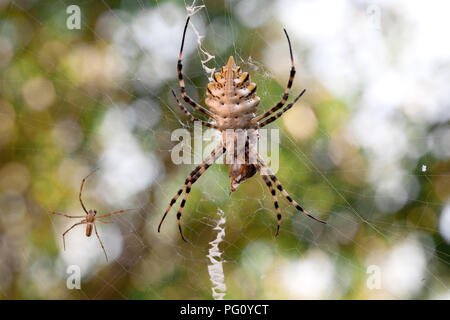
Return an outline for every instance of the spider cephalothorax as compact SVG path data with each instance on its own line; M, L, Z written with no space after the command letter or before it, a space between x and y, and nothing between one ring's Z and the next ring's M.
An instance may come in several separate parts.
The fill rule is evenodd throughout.
M256 94L256 84L251 82L249 74L241 71L240 67L235 64L234 58L230 56L227 63L220 72L214 74L214 79L207 86L206 109L189 97L186 92L182 71L182 54L187 27L189 22L188 18L184 29L179 57L177 65L179 83L181 96L185 102L215 121L215 124L195 118L181 103L173 90L172 92L180 109L193 121L198 121L207 127L216 129L221 131L222 137L221 141L208 157L191 172L183 185L172 199L158 227L158 233L167 213L185 189L185 194L177 213L177 222L182 239L186 241L183 235L181 225L181 216L192 186L209 167L221 156L225 153L225 164L230 166L230 192L235 191L241 183L253 176L256 172L260 173L272 196L278 220L276 236L278 235L282 216L279 207L273 183L282 195L295 207L301 212L311 218L320 222L325 223L309 214L288 194L272 171L265 163L257 151L258 129L263 127L277 119L294 105L303 94L305 89L290 103L283 108L289 96L295 74L295 69L291 45L287 32L284 30L289 46L291 61L291 67L289 80L281 100L270 110L256 117L257 109L260 99ZM276 115L271 115L282 108Z

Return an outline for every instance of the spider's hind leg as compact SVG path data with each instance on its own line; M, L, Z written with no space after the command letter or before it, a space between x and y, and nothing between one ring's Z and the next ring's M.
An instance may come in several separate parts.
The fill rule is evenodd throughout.
M185 194L183 198L179 208L177 212L177 221L178 227L181 237L183 241L187 242L183 234L181 224L181 219L182 213L190 193L192 185L196 182L201 175L208 169L210 165L206 164L205 164L197 173L187 184Z
M161 229L162 224L166 217L168 213L172 207L176 202L179 197L187 186L189 182L196 173L197 173L199 169L200 171L201 165L199 165L189 174L181 188L179 189L175 195L171 200L158 226L158 232L160 232L160 227Z
M179 197L186 188L186 192L179 209L177 213L177 220L181 236L184 241L186 241L183 235L181 228L181 215L186 202L190 192L192 184L194 184L203 173L225 152L226 148L219 144L204 161L195 168L189 175L186 179L183 185L172 199L162 218L158 227L158 231L159 233L162 224L168 213Z
M97 229L95 223L94 224L94 230L99 241L105 256L107 263L108 261L108 259L106 251L103 244L97 231Z
M76 223L73 225L63 233L62 237L63 239L63 247L65 251L65 235L75 227L79 225L86 224L87 222L88 221L84 220L78 223Z
M200 168L192 179L187 183L185 194L178 210L177 215L177 221L180 234L182 238L185 242L187 242L185 238L184 237L181 226L181 220L182 212L187 201L189 194L191 190L191 187L209 167L225 152L226 148L222 146L221 148L222 148L221 152L214 152L215 150L213 152L203 163Z
M307 212L294 200L292 198L288 193L283 187L280 182L275 175L271 170L263 161L259 155L258 156L258 162L267 175L269 176L271 180L275 183L276 187L281 193L290 203L292 205L298 210L305 215L312 219L322 223L326 224L326 222L317 218L313 216Z
M269 189L272 196L273 201L276 212L277 220L277 229L275 237L279 235L280 227L282 217L277 198L275 189L274 189L272 184L269 178L264 174L259 165L256 166L260 173L262 178L266 184Z

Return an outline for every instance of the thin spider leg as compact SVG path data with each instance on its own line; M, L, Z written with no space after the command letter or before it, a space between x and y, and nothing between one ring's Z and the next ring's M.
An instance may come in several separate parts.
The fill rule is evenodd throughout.
M194 179L189 181L186 187L186 191L179 208L177 214L177 222L180 234L183 241L187 242L183 234L181 224L181 220L182 212L187 201L188 197L190 193L192 184L196 182L199 177L206 171L207 167L205 166L199 171Z
M217 154L213 156L210 162L205 162L203 166L198 171L193 178L189 180L187 185L186 188L185 194L178 210L177 215L177 221L180 234L182 238L186 243L187 241L184 237L181 226L181 220L182 212L187 201L189 194L191 190L191 186L195 183L206 170L221 156L224 151L225 153L225 147L222 147L222 152Z
M283 29L287 39L289 47L291 62L290 76L285 90L281 100L272 108L263 114L253 119L252 118L251 124L254 124L272 114L278 110L283 107L287 100L294 80L296 71L295 68L293 56L291 43L288 35L286 29Z
M283 187L275 175L267 165L263 162L262 158L258 155L257 154L259 164L266 173L275 184L277 188L290 203L292 205L298 210L302 213L311 218L319 222L326 224L326 222L315 217L308 213L294 200L292 198Z
M60 216L64 216L68 218L85 218L85 216L72 216L57 212L53 211L48 211L49 214L60 215Z
M255 164L256 169L260 172L262 178L266 184L269 189L272 196L273 202L275 207L277 219L277 231L275 236L278 236L282 217L277 198L275 189L274 189L272 184L269 178L265 175L263 173L259 164ZM249 138L247 137L245 145L245 162L249 164L250 157L250 153ZM252 148L252 152L254 152L253 150Z
M158 232L160 232L160 230L161 226L167 215L170 210L184 190L189 182L193 175L198 172L203 164L202 162L200 165L199 165L189 174L181 188L179 189L175 195L171 200L169 205L164 214L159 224L158 228Z
M273 201L276 212L277 220L277 229L275 237L279 235L280 226L282 217L281 213L277 199L276 192L269 178L264 174L259 165L256 165L257 170L260 172L262 178L269 189L272 196Z
M76 226L83 224L86 224L86 221L84 220L78 223L76 223L73 225L63 233L62 237L63 239L63 247L65 251L65 235Z
M96 169L93 171L84 178L83 178L80 188L79 196L79 200L83 209L84 210L87 215L88 213L88 212L83 203L82 198L82 192L85 182L89 176L93 174L93 173L98 170Z
M109 213L96 217L96 219L108 217L112 215L120 214L121 213L134 210L139 210L135 208L136 209L126 209L120 210L113 212Z
M109 221L95 220L98 222L105 224L111 224L114 222Z
M269 124L274 121L280 117L294 105L305 92L306 90L305 88L296 98L279 112L277 114L254 126L253 129L256 129L261 128Z
M189 104L197 110L203 113L209 117L214 118L214 114L208 110L203 107L192 99L186 94L186 90L182 72L182 54L184 45L185 37L190 17L188 17L185 25L183 34L181 47L178 61L177 66L178 77L181 95L181 96L185 102Z
M211 153L206 159L195 168L191 172L186 179L183 185L182 186L171 200L169 205L164 214L159 224L158 228L158 232L160 232L160 228L168 213L179 197L187 186L189 182L195 175L205 164L210 159L215 157L216 153L221 152L222 154L224 149L221 144L219 144Z
M98 239L105 255L106 260L108 263L108 259L105 248L104 247L99 235L97 231L96 225L97 224L93 223L95 232Z
M172 93L174 96L179 107L187 116L191 121L200 121L202 125L210 128L219 129L216 125L210 123L196 118L182 105L173 89L171 89Z

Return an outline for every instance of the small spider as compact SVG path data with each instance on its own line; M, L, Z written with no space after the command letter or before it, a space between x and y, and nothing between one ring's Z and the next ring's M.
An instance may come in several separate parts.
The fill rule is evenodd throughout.
M288 99L295 75L295 69L290 39L285 29L283 29L288 42L291 61L290 77L281 100L270 110L256 117L257 109L260 99L256 94L256 84L250 81L249 73L241 71L240 67L236 65L232 55L220 72L215 73L213 81L207 84L207 97L205 102L209 109L204 108L187 95L182 72L182 55L186 32L190 18L188 18L184 28L180 52L177 65L178 79L181 96L185 102L212 119L216 123L212 123L195 118L181 103L173 90L172 92L180 109L186 114L191 121L199 121L202 125L219 130L222 135L222 140L209 156L188 175L183 185L172 199L158 226L158 233L167 214L185 189L185 194L177 213L177 222L181 237L185 242L181 226L181 216L192 186L209 167L223 154L227 152L225 164L230 166L230 193L236 190L240 184L251 177L258 171L271 193L278 219L276 236L278 236L282 217L272 181L278 190L294 207L307 216L322 223L327 223L316 218L305 211L287 192L274 174L254 148L259 138L258 129L264 127L278 118L292 107L304 93L305 89L290 103L284 107L281 111L270 117L274 113L282 108ZM237 147L237 140L242 141L242 132L245 137L245 146ZM234 152L233 158L229 161L227 148ZM236 155L245 155L244 161L237 161Z
M68 218L85 218L77 223L73 225L62 234L64 251L65 249L65 235L71 230L75 227L79 225L86 224L86 236L90 237L92 233L92 226L99 241L105 255L106 261L108 261L108 258L105 249L97 231L96 225L96 221L100 222L104 224L108 224L112 222L110 222L99 220L113 215L136 209L131 209L121 210L105 214L97 217L97 210L93 209L88 211L85 207L82 200L82 191L86 180L89 176L95 172L93 171L87 176L82 180L79 195L79 200L83 209L87 216L72 216L57 212L53 211L49 211L48 213L58 215L64 216Z

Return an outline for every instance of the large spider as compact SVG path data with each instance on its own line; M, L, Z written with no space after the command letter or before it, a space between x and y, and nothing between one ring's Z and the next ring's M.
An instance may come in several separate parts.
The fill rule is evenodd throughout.
M181 237L185 242L181 226L181 216L192 186L200 177L220 156L226 152L231 144L234 154L231 160L227 157L225 164L230 166L230 193L236 190L239 185L252 176L258 171L271 193L275 208L278 221L276 235L278 235L282 216L280 211L275 189L272 185L272 181L284 197L301 212L311 218L322 223L327 223L314 217L308 213L288 194L272 171L265 163L254 147L259 138L257 130L276 120L293 106L304 93L305 89L290 103L279 112L271 117L268 117L283 107L287 100L291 89L295 74L295 69L290 39L285 29L283 29L287 39L289 47L291 62L290 76L282 98L275 106L263 114L255 116L260 99L256 94L256 84L250 81L249 73L240 71L240 67L236 65L231 55L228 60L226 66L222 67L221 73L215 73L213 81L207 84L207 97L205 102L209 109L204 108L187 95L182 72L182 55L186 32L190 18L188 18L185 24L177 67L179 84L181 96L185 102L215 121L212 123L195 118L181 103L173 90L172 92L180 109L193 121L200 121L204 126L220 130L222 134L222 141L201 164L196 167L188 176L183 185L172 199L158 227L158 233L167 214L185 189L185 194L177 213L177 222ZM243 133L246 144L242 148L237 147L236 141L241 139ZM244 161L238 161L236 155L241 156L245 155Z
M49 211L48 213L67 217L68 218L84 218L79 222L74 224L62 234L63 242L63 247L65 251L65 235L76 226L86 224L86 236L90 237L92 233L92 226L99 241L105 255L106 261L108 261L108 258L105 249L97 231L96 225L96 221L100 222L104 224L108 224L112 222L110 222L99 220L116 214L118 214L135 209L131 209L121 210L105 214L97 217L97 209L91 209L88 211L85 207L82 200L82 193L83 187L87 178L96 171L93 171L87 176L82 180L80 188L79 196L79 200L81 204L82 208L86 214L86 216L72 216L57 212L53 211Z

